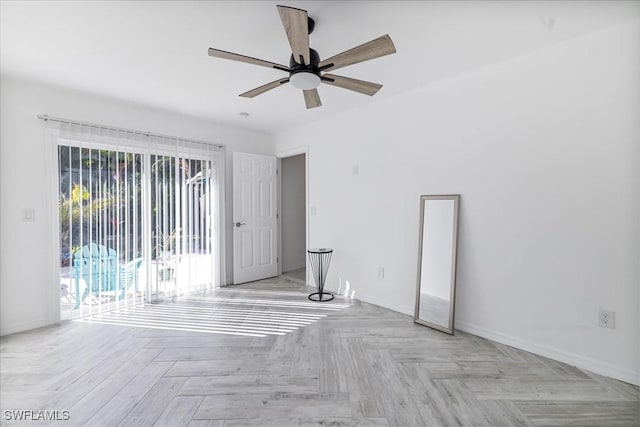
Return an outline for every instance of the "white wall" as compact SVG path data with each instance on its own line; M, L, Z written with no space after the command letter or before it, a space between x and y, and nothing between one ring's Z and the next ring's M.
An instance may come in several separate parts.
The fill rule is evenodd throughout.
M640 170L640 22L636 20L438 83L276 136L276 151L284 151L304 140L309 143L309 206L318 213L310 217L310 245L335 248L327 288L352 287L357 298L409 314L413 313L417 265L419 195L461 193L456 321L458 328L639 384ZM598 307L616 311L616 330L603 329L597 326ZM378 266L385 267L385 279L378 278ZM359 175L353 174L353 165L359 165ZM323 86L321 90L339 90Z
M282 271L286 272L305 267L306 263L306 230L305 207L306 203L305 194L306 183L305 178L305 154L285 158L281 159L281 188L282 260Z
M231 282L232 275L231 212L231 152L239 151L273 155L272 140L268 135L222 126L215 123L70 91L23 81L3 78L0 84L1 98L0 109L1 207L0 335L53 323L52 307L48 305L47 293L56 291L58 283L52 283L50 270L53 257L51 253L51 209L46 200L50 191L44 153L43 123L35 117L41 114L191 138L227 145L226 180L227 192L226 209L228 245L226 255L227 283ZM36 222L21 222L22 208L35 208Z

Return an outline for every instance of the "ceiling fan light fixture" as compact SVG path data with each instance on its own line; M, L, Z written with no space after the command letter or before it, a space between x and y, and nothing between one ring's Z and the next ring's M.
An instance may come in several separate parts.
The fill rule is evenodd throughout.
M320 77L316 74L312 72L298 72L291 75L289 81L295 88L305 90L310 90L315 89L319 86L321 81Z
M207 54L214 57L242 62L287 72L289 76L268 83L238 95L245 98L252 98L288 83L297 89L302 90L307 109L319 107L322 105L317 89L321 82L330 85L372 96L378 92L383 85L365 81L326 73L340 68L396 53L395 47L388 34L384 35L321 61L319 53L309 46L309 35L313 30L315 23L308 15L307 11L298 8L278 5L277 8L291 49L291 53L288 66L210 47Z

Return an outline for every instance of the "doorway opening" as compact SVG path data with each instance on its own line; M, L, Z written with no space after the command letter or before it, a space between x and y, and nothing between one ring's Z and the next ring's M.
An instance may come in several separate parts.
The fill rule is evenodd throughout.
M307 257L306 253L307 235L306 200L307 196L306 179L306 153L281 158L281 202L280 206L281 220L281 260L282 276L298 283L306 285L307 274L306 269Z

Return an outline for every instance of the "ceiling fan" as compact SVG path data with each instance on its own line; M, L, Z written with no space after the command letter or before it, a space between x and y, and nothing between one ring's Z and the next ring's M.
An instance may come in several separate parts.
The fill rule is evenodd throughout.
M317 88L321 82L372 96L383 86L375 83L325 73L325 71L334 70L354 64L395 53L396 49L389 35L385 35L321 61L318 52L309 47L309 37L315 26L315 21L308 16L307 11L290 7L277 5L277 8L292 51L288 67L283 65L218 49L209 48L208 54L213 57L232 60L277 69L289 73L289 77L276 80L241 94L241 97L252 98L289 82L295 87L303 90L304 97L307 109L322 106Z

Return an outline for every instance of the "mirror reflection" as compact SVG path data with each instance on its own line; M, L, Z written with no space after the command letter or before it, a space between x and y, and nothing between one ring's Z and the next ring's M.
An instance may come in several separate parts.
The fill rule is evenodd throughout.
M416 322L448 333L453 334L455 291L456 251L459 195L444 195L442 196L421 196L421 214L418 277L415 318Z

